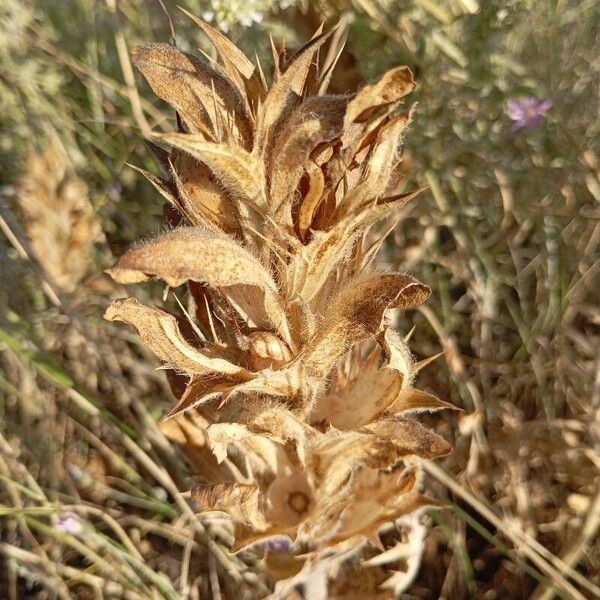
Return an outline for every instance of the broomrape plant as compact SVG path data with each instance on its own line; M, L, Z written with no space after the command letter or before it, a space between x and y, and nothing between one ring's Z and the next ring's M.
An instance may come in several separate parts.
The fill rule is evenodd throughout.
M400 148L414 109L403 104L416 85L408 67L393 68L379 80L349 95L329 95L326 90L341 50L340 31L319 32L294 55L273 49L274 75L269 86L261 69L216 30L190 15L218 50L219 64L181 52L170 44L150 44L133 49L134 61L156 94L177 109L178 132L152 135L152 147L165 175L144 174L167 201L165 212L171 231L128 250L108 273L123 285L159 278L172 288L187 285L190 305L178 316L128 298L114 301L104 316L133 326L146 346L164 363L177 401L162 427L171 438L181 443L197 467L198 483L191 494L202 510L227 512L235 526L234 551L254 543L276 536L289 536L292 550L272 573L281 590L318 574L331 597L389 597L406 588L418 566L423 536L418 513L437 502L421 494L422 476L416 457L436 458L450 451L448 443L414 419L418 413L453 407L413 386L414 376L430 359L415 364L402 337L387 324L390 309L412 310L427 300L431 289L405 273L377 268L373 260L386 235L371 233L374 226L391 221L418 192L406 191ZM385 548L378 533L385 525L393 534Z

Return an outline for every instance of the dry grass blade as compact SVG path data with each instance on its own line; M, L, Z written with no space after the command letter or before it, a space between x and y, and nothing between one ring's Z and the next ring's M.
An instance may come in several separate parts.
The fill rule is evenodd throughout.
M481 500L468 491L459 484L440 467L434 463L423 460L422 464L426 472L437 479L450 490L469 504L508 538L512 541L516 549L535 564L542 572L548 575L555 585L568 593L570 597L579 600L585 600L585 596L566 579L564 575L574 578L580 584L600 598L600 589L589 582L557 557L551 557L550 561L539 553L539 546L526 534L513 526L504 522ZM547 557L550 552L542 551ZM558 562L557 566L552 566L554 562Z

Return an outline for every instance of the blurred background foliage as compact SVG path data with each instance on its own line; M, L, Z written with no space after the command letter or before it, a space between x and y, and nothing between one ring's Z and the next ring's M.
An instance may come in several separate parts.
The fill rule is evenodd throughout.
M293 49L322 23L343 22L349 34L333 90L352 90L396 64L409 64L419 82L417 114L406 142L406 156L415 184L428 187L416 204L405 210L381 258L416 274L435 290L429 305L399 326L406 331L415 324L412 347L418 358L443 350L445 355L422 373L421 385L465 409L461 417L446 419L441 432L457 446L432 483L454 509L434 513L424 565L409 597L414 598L566 598L564 579L578 587L585 598L600 595L600 476L600 254L600 93L600 5L594 0L180 0L181 5L220 28L268 70L270 60L269 35ZM1 0L0 5L0 366L0 565L4 560L2 598L94 597L210 597L216 582L190 576L216 570L224 596L240 582L227 579L228 558L217 565L181 533L214 526L193 524L176 490L189 474L155 423L169 400L169 391L153 361L129 334L100 320L109 297L124 294L100 274L131 242L162 228L162 202L144 179L126 164L157 169L139 131L145 123L158 130L173 128L174 118L132 71L127 48L139 42L175 40L182 50L213 52L199 31L169 0ZM548 111L520 123L509 107L531 96L552 105ZM84 525L86 537L56 525L66 509ZM249 558L243 571L249 598L262 589Z

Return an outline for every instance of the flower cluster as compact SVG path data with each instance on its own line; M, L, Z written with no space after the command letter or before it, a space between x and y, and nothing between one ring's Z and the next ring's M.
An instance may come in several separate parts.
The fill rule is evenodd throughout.
M384 524L398 522L437 502L421 494L422 475L416 457L434 458L448 453L450 445L415 419L418 412L442 410L450 405L412 386L415 373L429 361L415 364L402 337L388 325L387 314L391 309L411 310L427 300L431 289L403 272L375 267L374 258L399 210L417 195L406 188L400 148L414 110L403 102L416 86L409 68L398 66L352 95L330 95L325 92L341 48L332 47L323 61L318 53L332 38L332 32L319 33L292 56L274 52L275 74L269 88L262 73L233 44L202 21L195 20L216 46L221 64L209 63L162 43L135 48L134 61L156 93L177 109L179 132L154 135L155 151L166 177L145 174L167 201L166 212L172 231L130 249L108 273L124 285L159 278L172 288L187 284L190 305L178 316L130 298L116 300L105 316L134 326L144 344L167 365L178 401L168 415L166 431L197 458L199 481L192 494L202 509L227 512L235 523L236 548L286 535L302 553L305 566L333 555L340 565L350 556L370 557L381 544L377 533ZM420 545L397 539L403 549L379 556L364 583L368 594L385 582L391 590L403 589L418 560ZM408 569L390 577L402 552ZM374 234L377 225L389 224Z

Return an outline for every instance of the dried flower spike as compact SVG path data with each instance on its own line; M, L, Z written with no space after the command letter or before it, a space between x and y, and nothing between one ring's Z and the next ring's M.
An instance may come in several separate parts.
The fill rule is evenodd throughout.
M412 386L416 370L404 340L385 324L390 309L411 310L427 300L431 290L408 274L374 267L373 258L381 238L371 229L398 216L398 211L417 194L405 189L400 149L413 112L403 101L416 87L408 67L397 67L355 93L329 96L325 91L336 60L322 60L322 48L332 39L331 32L319 33L290 58L275 52L273 81L268 87L261 71L222 35L191 16L215 45L221 62L212 64L161 43L134 48L133 59L157 95L177 109L179 132L153 135L153 148L164 169L164 178L144 173L167 201L166 213L173 230L129 250L108 272L119 283L135 283L158 277L172 287L188 284L190 306L178 316L128 298L115 301L105 316L134 326L144 344L167 365L178 401L168 415L165 432L185 447L198 469L199 482L192 493L202 510L225 511L236 524L236 549L283 535L291 539L290 568L271 571L281 586L319 572L335 578L336 595L343 597L345 586L363 586L355 593L393 595L406 587L418 566L423 536L418 514L436 502L421 493L422 475L415 457L436 458L450 451L448 443L414 419L419 412L453 408L448 404ZM397 528L397 545L384 551L378 533L382 526ZM358 584L353 569L367 559ZM327 53L328 58L339 56L339 47Z
M54 283L67 292L73 292L91 268L93 245L102 237L99 221L89 200L87 187L84 181L74 173L63 148L56 140L41 153L30 151L17 188L17 196L20 207L24 214L26 228L33 252Z

